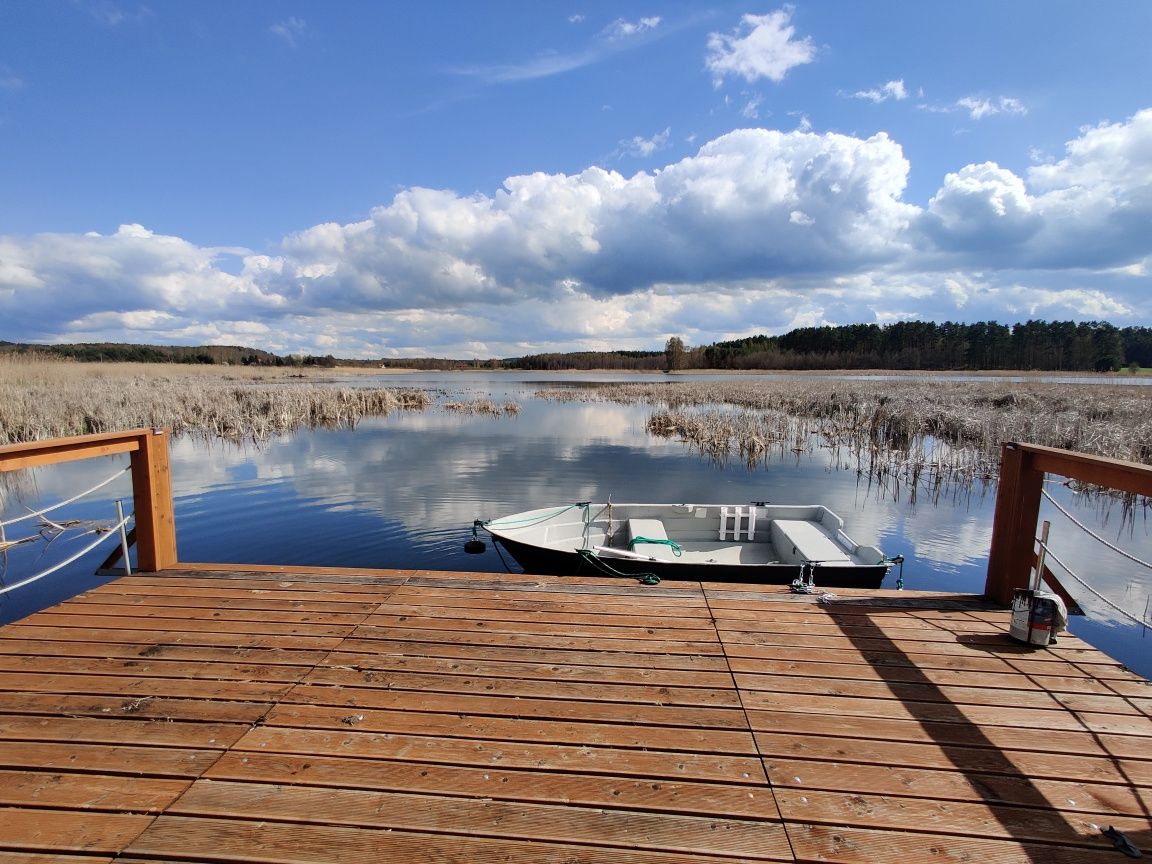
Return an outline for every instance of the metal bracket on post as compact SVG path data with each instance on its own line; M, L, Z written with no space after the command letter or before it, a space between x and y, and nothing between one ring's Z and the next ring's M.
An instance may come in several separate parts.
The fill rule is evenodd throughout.
M129 550L129 544L124 515L123 505L120 499L116 499L115 503L117 515L117 522L120 526L119 530L121 541L121 552L123 560L123 567L125 576L132 574Z

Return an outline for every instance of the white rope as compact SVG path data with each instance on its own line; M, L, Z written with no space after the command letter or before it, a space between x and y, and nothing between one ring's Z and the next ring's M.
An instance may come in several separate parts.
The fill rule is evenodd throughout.
M5 521L0 522L0 528L38 517L72 503L92 493L109 484L131 469L131 464L118 471L108 478L87 490L47 508Z
M1046 490L1041 490L1044 497L1048 499L1051 504L1078 527L1101 543L1122 556L1148 569L1152 569L1152 563L1147 562L1125 551L1094 532L1078 520L1055 500Z
M13 585L0 588L0 596L37 581L55 572L72 563L94 549L108 538L116 536L116 532L122 528L132 519L134 514L129 514L117 524L111 527L96 540L82 550L51 568Z
M1085 589L1112 609L1136 623L1143 626L1147 626L1149 622L1142 620L1113 602L1090 586L1083 580L1049 548L1041 544L1045 549L1047 557L1053 560L1070 576Z

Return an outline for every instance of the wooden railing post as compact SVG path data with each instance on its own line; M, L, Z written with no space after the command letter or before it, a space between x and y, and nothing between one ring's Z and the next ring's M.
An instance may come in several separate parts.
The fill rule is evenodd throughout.
M993 523L993 528L984 595L993 601L1006 605L1011 604L1015 588L1029 587L1029 579L1035 555L1035 535L1039 512L1044 473L1035 467L1033 454L1014 443L1005 443L1002 447L1001 469Z
M167 430L154 429L143 431L139 438L139 448L131 453L131 470L133 485L137 551L137 566L140 571L155 572L177 564L174 510L171 479Z

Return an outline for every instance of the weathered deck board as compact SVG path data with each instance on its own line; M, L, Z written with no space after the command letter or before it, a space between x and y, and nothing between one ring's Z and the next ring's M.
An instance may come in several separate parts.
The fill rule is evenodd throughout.
M771 587L520 576L216 566L126 577L0 630L0 862L276 861L676 862L965 860L1103 864L1119 856L1098 829L1113 824L1146 850L1152 847L1152 688L1073 636L1046 650L1031 650L1006 638L1007 613L961 595L848 591L824 605Z
M242 809L257 819L286 823L357 826L398 831L454 834L466 837L489 837L708 855L715 854L778 861L789 853L785 833L779 821L748 820L580 806L496 801L486 796L477 798L328 788L321 797L308 787L204 780L188 791L168 813L202 817L226 817ZM776 808L769 806L767 816L774 817Z
M284 822L163 816L128 849L129 856L145 855L149 858L119 857L116 864L145 864L160 859L188 861L187 850L211 848L214 861L275 862L323 862L401 861L416 864L473 864L541 864L545 862L579 862L583 864L619 864L623 859L632 864L702 864L734 861L730 856L643 851L632 846L598 846L493 837L477 837L448 833L402 832L380 827L319 825ZM776 860L792 861L791 855Z
M279 753L297 755L327 755L376 760L412 760L428 765L453 765L613 776L640 776L655 784L668 780L687 780L744 785L766 784L766 777L758 756L741 751L734 754L673 750L667 741L664 749L621 746L524 742L506 739L471 737L450 737L427 730L430 734L356 732L333 729L267 726L252 730L234 750L241 752ZM755 796L756 790L743 790L743 794Z

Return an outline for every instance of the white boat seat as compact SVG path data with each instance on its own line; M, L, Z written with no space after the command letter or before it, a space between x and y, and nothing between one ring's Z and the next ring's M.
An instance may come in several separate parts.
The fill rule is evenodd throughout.
M669 539L662 521L658 519L644 519L634 518L626 521L629 544L629 549L635 553L663 560L673 560L677 557L674 549L670 544L659 542L643 542L644 539L656 541L665 541ZM637 538L641 538L641 542L634 542Z
M843 548L836 543L819 527L813 523L801 520L778 520L772 520L774 539L782 539L792 547L793 551L805 560L819 562L840 562L849 563L851 560ZM778 530L779 537L775 536Z

